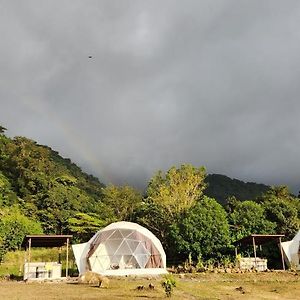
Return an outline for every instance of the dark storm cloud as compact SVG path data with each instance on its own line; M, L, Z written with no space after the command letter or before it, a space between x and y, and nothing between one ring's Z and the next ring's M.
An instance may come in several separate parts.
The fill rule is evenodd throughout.
M132 184L143 188L156 170L187 162L206 166L209 172L223 173L233 177L273 184L288 184L296 191L299 186L299 167L298 150L300 146L299 125L300 104L298 100L300 89L300 5L298 1L122 1L0 1L0 81L1 123L9 128L9 135L25 135L58 150L62 155L70 157L85 169L106 182Z

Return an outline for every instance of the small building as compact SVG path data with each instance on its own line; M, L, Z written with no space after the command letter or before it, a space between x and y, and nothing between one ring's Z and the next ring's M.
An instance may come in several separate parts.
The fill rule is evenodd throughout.
M66 268L65 276L68 277L69 261L69 250L70 240L72 239L72 235L27 235L24 239L22 245L26 249L26 253L27 253L24 265L24 272L23 279L26 280L31 279L29 280L57 279L62 278L62 263L60 257L61 247L66 246L66 255L65 270ZM45 248L52 247L59 247L58 256L58 262L31 262L31 247L41 247Z
M254 268L258 271L263 271L267 270L267 259L263 258L257 257L256 247L267 243L271 241L277 242L281 256L281 261L283 270L285 270L283 251L281 239L285 236L280 234L275 235L265 234L252 234L245 237L235 242L234 241L236 258L238 253L238 247L250 245L254 246L253 247L253 251L254 257L242 257L239 259L238 266L241 269L250 269Z

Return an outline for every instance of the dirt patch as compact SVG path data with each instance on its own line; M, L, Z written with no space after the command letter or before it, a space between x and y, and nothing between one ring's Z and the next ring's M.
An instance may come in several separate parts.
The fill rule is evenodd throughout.
M300 283L299 276L286 272L287 273L241 274L232 274L228 273L220 274L197 274L187 275L182 278L175 276L177 283L173 294L172 299L188 300L201 299L224 299L228 300L265 299L300 299ZM67 299L78 300L83 299L87 300L100 299L166 299L165 293L161 285L162 278L131 278L127 277L119 278L110 277L109 289L96 288L92 286L73 283L28 282L6 281L0 282L0 299L17 299L26 300L43 299L47 300L51 299ZM144 286L144 289L137 290L137 286ZM149 288L150 283L156 288L153 289Z

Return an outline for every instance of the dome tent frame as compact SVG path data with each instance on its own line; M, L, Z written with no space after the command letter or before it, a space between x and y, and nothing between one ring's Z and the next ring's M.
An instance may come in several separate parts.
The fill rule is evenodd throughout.
M99 231L86 243L73 245L73 250L79 272L81 274L87 271L91 271L105 275L135 275L139 274L144 275L159 274L163 274L167 273L166 268L166 255L159 239L151 232L147 229L135 223L122 221L111 224Z

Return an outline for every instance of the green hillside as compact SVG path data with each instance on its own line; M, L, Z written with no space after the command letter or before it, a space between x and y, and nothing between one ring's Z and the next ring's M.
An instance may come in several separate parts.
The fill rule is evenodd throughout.
M69 159L64 158L47 146L39 145L34 141L24 137L6 137L4 128L0 126L0 264L7 252L19 249L25 235L42 233L51 234L73 234L73 242L87 241L96 231L114 221L131 221L139 223L153 232L161 241L169 258L183 261L192 255L193 260L204 259L226 260L233 257L232 242L251 233L282 233L291 239L300 227L300 200L291 194L286 186L270 187L262 184L248 183L219 174L206 175L205 168L184 164L179 167L173 166L167 172L159 171L150 179L144 195L130 186L106 186L93 176L85 173ZM228 198L233 196L229 202L225 205Z
M24 137L20 137L10 138L4 135L4 127L1 127L0 138L0 208L7 210L5 216L17 212L31 219L41 223L44 232L49 233L65 233L69 232L69 222L70 218L78 217L79 212L84 219L96 215L100 219L106 219L109 209L104 209L105 205L102 200L103 198L103 189L104 185L98 179L91 175L85 173L69 159L62 158L58 153L46 146L40 145L33 141ZM88 217L83 214L89 214Z
M251 182L244 182L240 180L236 179L232 179L224 175L218 174L209 174L206 178L207 187L205 191L205 194L210 197L216 199L220 203L224 205L229 197L233 196L237 199L242 201L245 200L253 200L267 192L271 188L268 186L263 184L259 184Z

